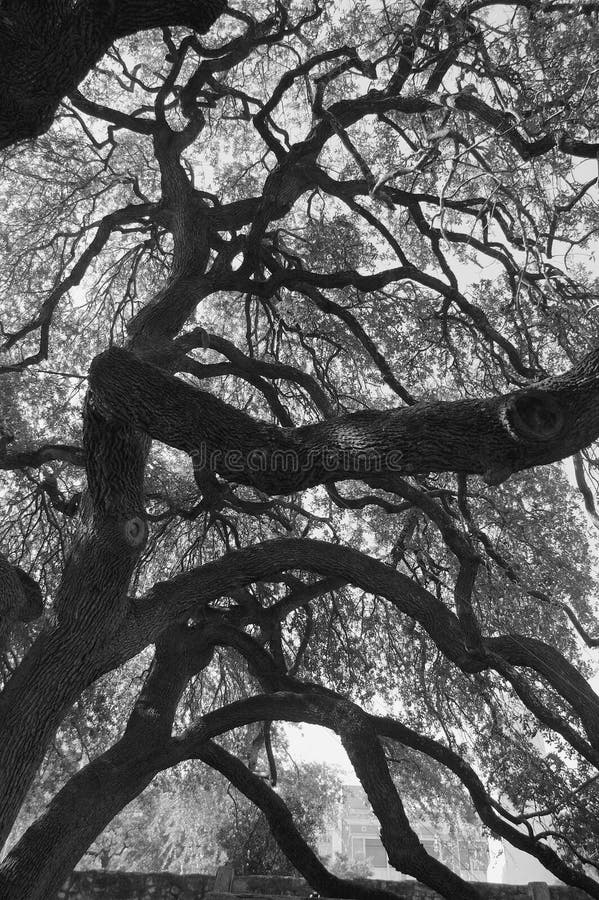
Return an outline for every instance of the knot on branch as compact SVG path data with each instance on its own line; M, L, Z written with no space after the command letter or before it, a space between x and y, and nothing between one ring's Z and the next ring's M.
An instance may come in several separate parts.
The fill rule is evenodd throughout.
M135 516L125 521L123 529L124 536L127 543L132 549L139 549L144 545L147 538L147 524L141 517Z
M502 411L502 421L514 438L520 441L550 441L559 436L564 427L566 417L562 405L548 392L537 390L530 390L519 393L508 398Z

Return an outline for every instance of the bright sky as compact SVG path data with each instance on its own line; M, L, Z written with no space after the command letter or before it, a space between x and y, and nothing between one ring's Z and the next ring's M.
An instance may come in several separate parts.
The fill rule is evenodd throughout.
M289 741L290 753L297 762L323 762L340 769L339 773L344 783L349 784L357 784L358 782L350 762L337 735L329 729L314 725L305 724L300 726L296 725L287 725L285 729Z
M302 725L286 724L284 729L289 741L289 748L291 755L296 762L324 762L338 769L344 784L359 784L358 780L339 738L333 731L319 726L306 724ZM594 691L599 693L599 671L588 681ZM599 670L599 655L596 660Z

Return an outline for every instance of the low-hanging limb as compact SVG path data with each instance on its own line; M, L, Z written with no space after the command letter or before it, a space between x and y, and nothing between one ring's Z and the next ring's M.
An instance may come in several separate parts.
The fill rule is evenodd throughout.
M496 485L517 471L560 460L593 442L599 435L599 350L594 350L567 372L538 382L533 387L486 399L426 403L383 411L362 411L295 428L283 428L261 421L139 359L125 349L112 348L94 358L88 377L97 402L106 418L131 423L146 435L189 453L196 465L237 483L250 484L268 493L284 494L334 480L374 477L383 485L385 476L449 472L483 475L488 482Z
M499 804L492 800L474 769L454 751L437 741L427 736L419 734L396 720L384 717L372 716L371 722L380 738L386 737L414 750L421 752L436 760L457 776L465 787L482 822L496 835L506 840L515 847L535 857L550 871L564 882L585 890L593 897L599 896L599 885L592 879L565 863L552 848L540 842L534 833L523 833L496 813L496 809L500 810L502 815L509 817L508 811L501 808Z
M599 884L595 881L562 861L555 851L501 820L493 811L493 805L477 775L459 756L432 739L419 735L393 720L368 715L354 704L328 691L304 685L307 691L296 693L302 685L294 679L283 679L275 673L273 681L286 682L287 689L231 704L227 712L221 710L208 714L201 723L191 729L165 756L164 763L169 759L200 758L206 741L222 727L219 718L233 728L249 715L319 724L339 734L383 828L381 835L392 864L436 888L442 896L459 898L478 897L477 893L469 894L464 890L465 884L442 865L431 875L430 858L416 843L417 839L396 801L394 785L390 778L379 738L387 736L436 759L456 774L467 788L483 821L496 833L517 847L534 856L567 883L585 890L591 897L599 898ZM268 677L265 673L270 664L263 658L258 663L264 680ZM411 845L404 849L405 840Z
M118 637L98 662L98 674L121 664L153 641L170 622L200 615L205 607L216 599L257 581L267 581L287 570L298 569L340 579L387 600L401 612L417 621L444 655L466 674L493 668L505 677L506 670L515 666L535 672L567 701L586 729L588 740L564 725L560 732L592 765L599 766L599 698L573 665L560 653L539 640L513 635L483 638L481 649L473 652L467 647L465 634L458 618L442 601L404 574L357 550L320 541L303 539L275 540L229 553L219 559L155 585L150 591L133 602L128 618L122 623ZM555 727L548 711L532 693L529 698L531 709L550 728ZM522 694L528 689L520 679L514 688ZM508 681L513 682L514 676L510 670Z
M380 836L390 862L395 868L434 888L449 900L479 900L481 894L475 886L467 883L441 862L428 854L409 822L397 789L391 777L381 742L370 723L353 704L345 704L338 712L335 727L375 814L381 825Z
M261 810L267 820L273 836L283 851L312 887L322 895L361 900L391 900L387 892L352 883L329 873L298 832L288 808L279 795L261 778L251 773L244 764L213 741L208 741L195 756L221 773L241 792ZM459 776L470 792L482 820L496 835L504 837L515 846L535 856L563 881L586 891L592 897L599 897L599 886L593 880L564 863L551 848L537 842L502 820L494 813L492 804L482 784L472 769L456 754L429 738L417 734L404 726L386 719L377 731L380 737L385 736L425 753L449 766ZM480 813L484 807L484 818Z
M514 664L537 672L566 699L587 728L591 742L595 737L594 723L598 720L599 700L588 686L582 693L569 675L571 664L561 657L559 671L552 665L540 667L538 645L531 649L509 640L502 645L491 642L488 655L473 654L465 647L465 637L457 616L436 597L409 578L359 551L318 541L288 540L269 542L225 555L220 559L154 586L146 595L135 600L123 618L118 614L131 560L122 571L114 569L114 557L107 570L116 581L107 585L102 604L98 605L94 595L88 596L88 584L72 581L69 605L65 610L65 625L45 632L6 687L0 701L5 733L11 737L3 749L6 766L0 770L7 780L2 793L4 830L10 826L16 807L65 708L97 677L139 652L172 622L197 616L206 604L256 581L271 580L287 570L300 569L343 580L385 598L401 612L417 620L444 655L465 672L509 668L511 648L517 653ZM536 698L528 695L521 678L517 685L509 675L515 689L541 721L552 727L546 708L541 708ZM581 737L564 735L588 761L599 766L599 748L588 743ZM102 626L84 632L77 611L92 617L102 616ZM264 719L276 718L271 709L259 707L254 712ZM35 715L23 717L23 706L37 710ZM98 477L90 470L90 487L94 490ZM98 564L102 564L105 542L104 534ZM43 713L39 711L39 701L44 700ZM77 552L86 552L83 544Z
M154 659L123 735L111 748L78 771L54 797L47 808L0 864L0 895L8 900L51 900L90 845L115 816L148 785L155 773L147 770L140 771L136 764L140 746L148 755L170 740L174 716L182 693L190 678L210 662L214 645L196 628L175 624L165 631L157 643Z
M194 757L221 773L238 790L260 809L267 820L273 836L281 849L314 890L324 897L351 898L355 900L396 900L396 895L383 889L336 876L328 870L307 843L297 828L288 807L281 797L260 777L254 774L237 758L213 741L207 741Z
M390 788L394 784L384 774L386 763L381 749L384 766L374 765L372 749L378 741L377 718L368 716L360 708L329 691L309 685L304 693L297 693L300 682L278 675L278 680L288 688L273 693L254 696L210 713L184 734L174 739L164 751L139 759L139 767L163 768L200 755L208 739L252 721L279 720L317 724L333 730L341 736L377 816L383 825L382 837L392 864L438 890L441 895L450 898L478 897L477 893L467 894L466 884L441 864L431 873L430 859L413 833ZM537 853L531 840L522 835L524 843L506 825L497 831L523 848L559 871L567 882L581 886L592 897L599 898L599 888L595 881L562 863L553 851ZM389 723L385 719L381 727L382 736L391 736ZM258 663L264 677L264 661ZM398 731L392 737L398 738Z
M468 792L481 821L495 834L519 849L534 856L559 878L567 883L585 890L593 897L599 897L599 884L583 873L565 863L553 849L540 841L530 827L525 834L513 826L517 820L490 797L478 775L465 760L450 748L427 736L422 735L393 718L369 715L360 709L359 714L380 738L388 738L414 750L420 752L437 761L458 777ZM209 631L216 643L231 647L246 659L251 671L264 691L276 691L283 690L304 693L311 691L325 703L334 698L347 705L346 699L317 685L308 684L281 672L268 652L249 635L235 628L219 623L216 629L212 627ZM268 805L264 807L252 796L268 818ZM270 789L265 785L265 790L256 795L264 797ZM329 717L331 723L336 720L332 713Z
M338 695L317 685L305 684L279 670L270 654L246 633L223 623L222 616L213 616L192 630L178 625L160 638L155 663L123 738L112 749L82 770L52 801L47 813L30 829L9 856L2 873L19 886L21 875L31 869L38 874L49 866L55 874L53 884L60 885L56 867L74 863L111 814L115 815L159 770L187 758L199 758L217 768L258 805L277 828L275 834L285 852L313 886L322 893L365 900L384 900L383 894L365 895L364 889L330 875L305 843L297 840L292 820L278 796L239 762L209 743L209 738L239 725L273 718L316 723L343 733L359 757L361 750L355 748L356 724L367 731L368 746L379 737L389 738L431 756L455 773L468 789L482 821L497 834L544 862L557 876L597 897L597 884L561 861L556 853L501 819L494 811L493 804L475 773L455 752L391 719L370 716ZM176 738L169 739L173 707L181 687L194 668L205 663L214 644L232 646L245 657L263 689L279 692L239 701L205 716L198 724ZM463 896L463 883L456 879L452 889L445 867L432 877L444 896ZM395 805L387 803L387 809L379 811L391 829L392 854L397 852ZM425 858L416 843L402 863L414 874ZM65 825L77 809L86 826L84 837L76 837ZM42 845L49 850L32 864L27 854L38 851L40 834L47 836ZM10 899L48 895L17 892ZM170 715L156 715L156 710L167 707ZM141 728L151 729L140 743ZM432 884L425 871L422 879ZM101 788L102 802L95 796Z
M285 695L271 695L240 702L204 717L198 729L192 729L189 735L171 739L170 734L175 709L182 691L190 676L209 661L213 644L210 628L203 634L201 629L190 629L180 626L167 633L157 645L155 661L121 740L108 751L78 772L50 803L48 809L26 833L0 866L0 886L9 900L40 900L52 897L88 846L113 817L145 787L157 772L183 758L214 758L238 779L242 770L252 785L256 779L238 761L206 744L208 738L242 722L260 721L269 705L276 711ZM318 889L342 889L340 896L362 900L388 900L387 892L366 888L332 876L305 843L299 840L288 810L282 817L284 848ZM303 716L322 724L331 711L331 703L320 713L318 701L306 696L290 704L290 719L298 722ZM464 891L463 898L477 898L478 894L441 865L437 863ZM459 895L443 891L444 896L451 898ZM286 809L280 800L278 812ZM423 873L430 884L430 875Z

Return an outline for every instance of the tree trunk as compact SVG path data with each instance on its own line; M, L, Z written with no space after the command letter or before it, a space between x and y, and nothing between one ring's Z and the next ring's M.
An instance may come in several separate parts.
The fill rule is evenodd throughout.
M127 610L127 590L136 560L144 545L147 531L143 493L143 474L148 443L127 425L108 424L96 413L91 398L87 405L84 434L89 492L77 541L71 551L55 601L54 620L40 636L5 688L0 698L0 847L6 841L24 797L43 758L46 749L65 713L82 691L98 677L98 659L101 650L118 632Z
M51 900L88 848L114 817L150 783L156 771L147 765L147 759L153 748L159 748L170 739L173 719L181 695L190 677L206 665L212 656L212 646L195 630L173 625L158 642L154 660L123 736L113 747L75 774L51 801L46 811L29 829L0 865L0 896L6 900Z

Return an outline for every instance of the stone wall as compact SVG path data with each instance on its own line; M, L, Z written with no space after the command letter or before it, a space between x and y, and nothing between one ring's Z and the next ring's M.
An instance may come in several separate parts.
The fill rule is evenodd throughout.
M303 879L278 876L235 876L230 886L230 892L219 890L220 884L215 884L215 877L208 875L178 875L167 873L154 874L94 871L90 872L75 872L59 893L60 900L205 900L285 900L294 897L307 898L312 891ZM548 886L543 883L532 883L528 885L481 884L477 885L484 900L588 900L588 895L572 888ZM402 900L441 900L436 892L416 882L393 882L371 881L372 885L386 888Z
M120 872L93 871L89 872L74 872L57 896L61 900L202 900L214 886L214 876L200 875L177 875L169 873L159 873L155 874Z

